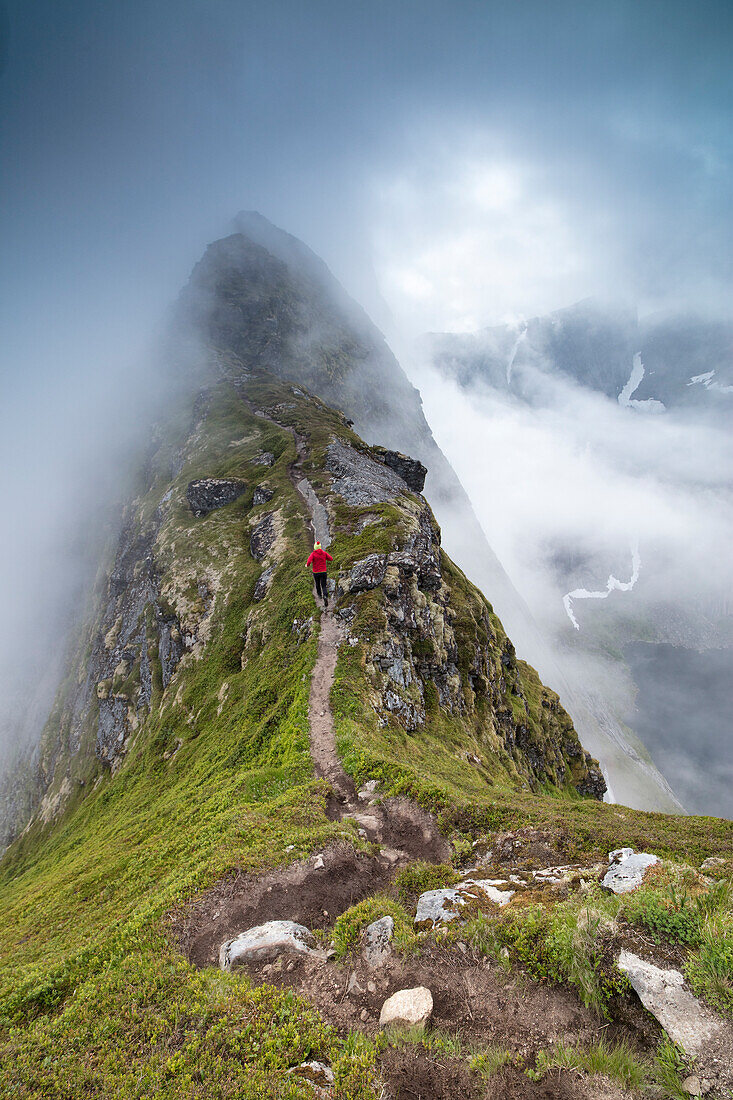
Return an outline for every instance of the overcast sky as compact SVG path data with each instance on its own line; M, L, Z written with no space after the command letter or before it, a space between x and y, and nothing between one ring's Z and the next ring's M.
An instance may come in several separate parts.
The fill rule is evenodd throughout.
M6 522L0 564L7 581L5 649L21 652L13 623L38 630L63 579L41 533L59 529L94 473L90 494L111 491L129 425L144 423L151 392L150 348L166 311L208 241L225 234L236 211L254 208L307 242L376 318L406 336L428 329L465 329L557 308L590 294L629 299L645 311L673 305L721 313L731 294L732 5L729 0L551 0L119 0L12 0L0 6L1 57L0 98L0 486Z

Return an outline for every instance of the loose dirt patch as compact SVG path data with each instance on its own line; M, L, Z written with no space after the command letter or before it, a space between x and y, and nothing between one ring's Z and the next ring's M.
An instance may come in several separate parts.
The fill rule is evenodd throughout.
M273 919L292 920L313 929L329 928L339 915L357 901L384 888L393 876L393 867L388 860L355 851L351 844L333 846L322 853L323 867L317 868L315 858L295 862L287 867L257 877L245 874L232 876L199 895L189 907L174 917L173 930L181 949L196 966L217 965L220 945L246 929Z

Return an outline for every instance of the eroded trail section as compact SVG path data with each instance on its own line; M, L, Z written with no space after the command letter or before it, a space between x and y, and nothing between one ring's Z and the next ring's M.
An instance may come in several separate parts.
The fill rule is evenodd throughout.
M324 612L321 619L317 656L312 676L309 699L309 716L311 753L318 776L329 780L337 794L344 799L349 799L353 794L353 786L340 765L337 753L330 702L330 692L333 684L339 646L342 639L342 632L337 622L331 614Z

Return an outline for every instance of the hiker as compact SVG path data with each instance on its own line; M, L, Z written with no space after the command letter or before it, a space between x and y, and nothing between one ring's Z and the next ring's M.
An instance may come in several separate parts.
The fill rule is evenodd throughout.
M320 542L316 541L314 545L314 549L307 560L306 567L312 568L317 594L323 599L325 608L328 608L327 569L328 562L333 562L332 556L322 549Z

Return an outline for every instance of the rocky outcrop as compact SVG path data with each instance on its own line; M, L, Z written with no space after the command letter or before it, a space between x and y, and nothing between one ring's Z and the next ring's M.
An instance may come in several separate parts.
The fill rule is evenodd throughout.
M377 458L394 471L403 479L411 490L422 494L428 469L419 461L394 450L389 450L382 447L374 446L371 451Z
M506 905L514 895L515 889L508 888L508 884L500 880L478 880L468 879L457 886L423 892L419 899L414 923L416 928L422 930L453 921L461 916L461 911L465 906L484 907L487 901L499 907Z
M271 500L275 491L264 485L259 485L255 487L253 495L253 506L258 506Z
M364 453L339 440L335 440L327 447L326 468L333 476L333 488L351 507L384 503L394 499L407 490L407 486L402 477Z
M273 467L275 460L275 456L272 452L264 451L258 454L252 461L252 465L260 465L268 467Z
M272 565L265 569L256 582L253 591L253 602L259 602L264 599L269 589L276 567Z
M215 510L231 504L246 492L247 486L245 482L238 479L203 478L191 481L188 485L186 495L191 510L196 517L203 517Z

